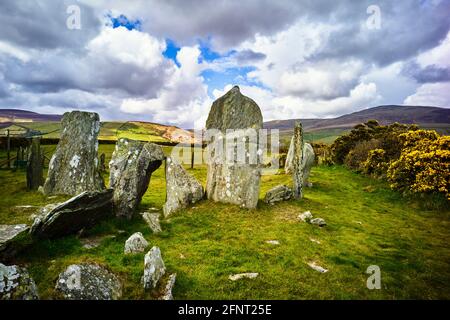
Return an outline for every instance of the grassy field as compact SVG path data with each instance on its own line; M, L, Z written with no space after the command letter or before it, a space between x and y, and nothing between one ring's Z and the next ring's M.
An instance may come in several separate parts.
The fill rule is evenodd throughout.
M41 241L32 245L17 257L15 263L27 266L38 287L42 299L57 298L54 288L58 276L69 264L83 262L97 262L107 267L121 278L124 285L124 299L145 299L150 297L141 287L140 281L143 271L143 254L124 256L124 241L134 232L142 232L151 245L160 247L169 273L177 272L177 281L173 292L175 299L436 299L450 299L450 211L425 209L419 200L407 199L389 189L385 183L351 172L341 166L313 168L311 179L314 186L305 190L305 199L298 201L292 200L272 206L260 202L257 209L249 211L235 206L215 203L205 200L162 221L162 233L154 236L139 215L130 221L113 219L103 222L87 233L92 237L104 237L99 248L84 249L81 240L75 236L49 241ZM0 170L0 224L30 223L29 217L36 209L16 208L25 205L39 206L65 198L49 199L36 192L27 192L25 188L25 172ZM149 188L142 201L141 211L155 207L161 209L165 198L165 184L163 166L153 173ZM366 268L371 265L378 265L381 269L382 290L368 290ZM290 184L290 177L283 174L263 177L260 198L270 188L279 184ZM309 209L314 216L324 218L329 225L321 228L298 221L297 215ZM233 282L227 279L231 273L258 272L260 277ZM205 166L187 170L205 184L206 178ZM325 275L312 270L306 263L314 262L330 270ZM99 152L106 152L108 162L114 145L101 145ZM267 244L266 240L279 240L279 245Z

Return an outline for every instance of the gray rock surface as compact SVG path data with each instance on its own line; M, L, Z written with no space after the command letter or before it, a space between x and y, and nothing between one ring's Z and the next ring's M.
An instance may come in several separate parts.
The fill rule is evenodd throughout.
M37 137L32 139L27 161L27 188L30 190L37 190L40 186L44 184L43 171L44 158L44 154L40 147L40 138Z
M303 148L304 144L303 129L301 123L298 121L296 121L294 129L293 142L293 159L292 157L293 169L292 175L293 179L293 197L296 199L301 199L303 196L303 170L302 166L303 158Z
M100 191L105 189L104 182L98 170L98 160L97 156L98 146L98 141L97 139L100 127L99 114L86 112L74 111L63 114L61 129L61 136L56 151L50 160L48 174L43 189L44 194L59 194L76 195L86 191Z
M320 218L313 218L315 219L311 219L310 222L311 224L320 226L321 227L326 226L326 223L324 219Z
M163 208L164 215L166 217L180 209L185 208L203 199L204 194L202 185L193 177L179 164L170 158L167 158L166 171L166 202Z
M20 239L28 233L29 227L25 224L17 224L15 225L0 225L0 259L5 260L9 259L12 257L20 250L21 246L19 242Z
M142 280L144 289L154 289L157 285L162 276L164 275L166 270L165 265L162 259L160 249L157 247L152 247L150 251L145 255L144 262L144 274Z
M171 274L169 277L168 281L167 279L166 285L159 299L162 300L173 300L173 296L172 291L175 284L176 278L176 274Z
M273 204L277 202L285 201L291 199L293 195L292 189L284 185L278 185L267 192L264 198L264 202L269 204Z
M152 143L145 143L123 138L118 140L109 165L110 169L110 187L114 189L114 195L113 199L115 216L122 217L131 218L139 205L144 194L149 186L151 175L155 170L159 168L165 158L164 154L160 146Z
M30 300L39 299L38 292L37 288L34 281L30 276L26 268L23 268L16 265L8 266L0 263L0 300Z
M312 218L313 220L313 216L311 212L309 211L307 211L303 213L298 216L299 219L304 222L308 222L309 223Z
M311 187L313 185L309 181L309 177L311 169L314 164L315 159L315 155L313 147L308 143L304 143L303 151L302 164L301 166L303 174L303 186ZM295 137L292 137L291 142L288 153L286 158L285 167L285 174L293 174L293 152L294 148L293 139Z
M142 216L144 220L152 231L154 233L158 233L162 232L159 219L159 213L153 212L144 212L143 211Z
M82 264L76 265L74 264L69 266L66 270L59 275L55 289L62 294L65 299L72 300L118 300L122 295L122 285L119 278L104 268L96 264Z
M259 273L242 273L238 274L234 274L229 276L229 280L234 281L236 281L245 278L249 279L253 279L257 277L258 277Z
M126 240L124 249L124 253L127 254L137 253L144 252L145 250L149 245L149 244L143 236L141 232L137 232L132 235Z
M60 204L48 206L44 207L39 215L36 217L30 230L30 234L36 238L54 238L64 236L75 233L84 228L92 226L101 220L108 217L112 217L112 202L113 190L108 189L98 192L85 192L66 201Z
M258 142L258 130L262 128L263 118L258 105L251 99L241 94L239 88L235 86L223 96L214 101L206 123L207 135L214 136L208 144L208 166L206 192L209 199L219 202L236 204L246 208L255 208L258 200L260 186L261 166L260 152ZM230 129L237 130L232 134L226 131ZM244 152L239 153L240 149L239 144L243 147ZM235 148L227 148L226 145L235 145Z

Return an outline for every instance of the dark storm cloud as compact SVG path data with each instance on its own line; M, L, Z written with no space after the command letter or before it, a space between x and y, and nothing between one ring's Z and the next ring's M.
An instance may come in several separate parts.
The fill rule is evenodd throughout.
M445 82L450 81L450 68L440 67L436 65L431 65L424 67L426 68L422 68L416 63L412 62L407 64L402 71L404 75L414 78L417 82L422 83L428 83Z
M235 57L238 63L242 64L256 62L262 60L266 58L265 54L259 52L255 52L251 50L243 50L237 53L236 53Z
M0 20L2 24L0 34L0 40L5 40L11 43L27 48L48 49L61 48L65 47L72 48L82 47L89 40L99 33L101 25L101 21L91 8L76 1L64 1L54 0L40 1L17 0L13 1L0 1ZM71 15L66 12L69 5L77 4L80 8L81 26L81 30L72 30L68 29L66 24L67 18Z
M444 0L435 6L426 2L408 1L403 2L397 1L377 1L381 14L381 29L368 29L365 22L369 16L366 12L368 2L355 2L349 6L347 12L337 10L334 16L337 25L342 26L332 33L323 50L313 57L318 60L330 57L344 59L353 57L361 59L369 63L374 63L380 66L385 66L397 61L406 60L415 56L419 53L437 46L446 36L450 28L450 21L447 16L450 11L450 1Z

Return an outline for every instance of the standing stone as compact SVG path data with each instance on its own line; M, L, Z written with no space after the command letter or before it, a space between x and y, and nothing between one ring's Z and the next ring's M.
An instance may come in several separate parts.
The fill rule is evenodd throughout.
M292 172L293 178L293 195L295 199L301 199L303 196L303 174L302 170L303 154L303 131L301 123L298 121L296 121L294 130L293 143L293 174Z
M261 161L260 157L262 153L258 148L258 130L262 128L263 118L259 107L253 100L241 94L239 87L235 86L223 96L216 100L213 104L206 123L207 136L213 136L208 146L208 166L206 192L209 199L219 202L236 204L246 208L255 208L258 202L261 174Z
M40 138L39 137L35 138L32 138L31 147L28 153L27 170L27 188L30 190L37 190L39 186L43 185L44 181L43 174L43 167L44 155L40 147Z
M149 245L150 244L146 241L141 232L136 232L126 240L125 244L124 253L127 254L137 253L144 252L145 250Z
M56 205L50 205L43 207L40 214L36 217L30 230L30 234L35 238L55 238L75 233L86 227L90 227L105 218L113 216L112 211L112 202L113 190L108 189L100 192L85 192L66 201L66 202Z
M15 265L9 266L4 265L0 263L0 300L32 300L39 299L38 293L36 285L34 281L30 276L26 268L23 268Z
M49 165L48 175L43 188L44 194L59 194L76 195L86 191L100 191L105 189L104 182L99 172L97 155L98 147L98 141L97 139L100 127L99 117L97 113L93 113L76 111L63 114L61 136L56 150L51 159Z
M72 300L118 300L122 295L122 285L119 279L113 274L104 268L96 264L81 264L79 265L71 265L63 272L59 276L55 289L62 294L65 299Z
M302 168L303 174L304 186L311 186L308 180L312 166L314 165L315 155L313 147L308 143L304 143L303 151L303 155ZM288 153L286 159L285 166L285 174L293 174L293 163L294 137L292 137L291 142Z
M166 171L166 202L163 208L164 214L166 217L178 210L184 208L201 200L204 194L202 185L193 177L179 164L175 162L170 158L167 158Z
M159 213L154 212L152 213L149 212L145 212L141 214L143 218L154 234L158 233L162 232L162 231L159 220Z
M100 171L102 173L106 172L106 168L105 161L106 158L105 153L102 153L100 156L99 172Z
M110 169L110 187L114 189L113 205L116 216L131 219L148 187L152 173L159 168L165 158L165 156L160 146L152 143L148 143L122 138L118 140L109 165Z
M165 273L166 270L165 265L162 259L160 249L157 247L152 247L150 251L145 255L144 262L144 274L142 280L145 289L153 289L157 286L158 282Z

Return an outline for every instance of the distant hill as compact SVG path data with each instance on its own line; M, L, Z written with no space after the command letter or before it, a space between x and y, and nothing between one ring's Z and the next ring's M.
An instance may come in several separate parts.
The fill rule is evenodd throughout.
M45 121L60 121L62 117L61 115L47 114L41 114L34 112L16 109L0 109L0 123L24 122Z
M300 119L306 132L311 131L336 128L345 129L349 129L360 123L365 122L371 119L375 119L384 125L396 122L410 124L414 123L425 127L450 128L450 109L434 107L386 105L367 109L338 117L330 119ZM291 130L296 119L290 119L288 120L276 120L263 123L265 128L270 129Z
M148 141L158 143L190 143L193 138L193 133L178 127L140 121L109 121L102 122L99 135L99 140L116 140L123 137L137 140ZM23 110L9 109L0 109L0 136L4 136L7 128L11 135L20 136L24 136L30 134L42 133L44 138L53 139L58 139L60 135L60 121L63 115L47 115Z

